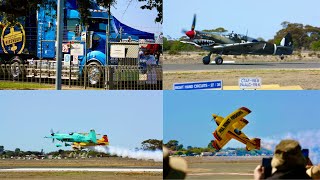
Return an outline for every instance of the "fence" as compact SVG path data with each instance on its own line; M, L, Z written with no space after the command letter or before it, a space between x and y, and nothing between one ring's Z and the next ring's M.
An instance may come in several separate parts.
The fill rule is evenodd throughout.
M109 66L87 65L83 66L75 65L63 65L62 72L62 84L63 89L98 89L121 90L162 90L162 67L159 65L148 65L144 67L138 66L118 65L114 66L110 65ZM55 61L43 60L38 60L31 63L22 65L20 64L2 64L0 67L0 80L2 81L25 82L51 85L55 84L56 74L56 65Z

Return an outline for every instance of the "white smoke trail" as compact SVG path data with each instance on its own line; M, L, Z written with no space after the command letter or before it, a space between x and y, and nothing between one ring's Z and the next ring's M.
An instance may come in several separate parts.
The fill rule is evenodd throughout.
M275 147L281 140L286 139L293 139L298 141L304 150L305 149L309 149L309 157L314 164L319 164L320 162L320 130L308 130L310 131L306 131L291 133L284 134L276 137L262 138L262 142L261 143L263 148L265 148L269 150L274 151Z
M89 148L89 149L97 152L109 153L111 155L117 155L115 156L126 158L126 157L131 158L142 160L153 160L157 162L162 162L163 160L163 152L159 150L155 151L137 150L132 150L124 148L117 147L111 146L106 146L108 147L102 146L94 146Z

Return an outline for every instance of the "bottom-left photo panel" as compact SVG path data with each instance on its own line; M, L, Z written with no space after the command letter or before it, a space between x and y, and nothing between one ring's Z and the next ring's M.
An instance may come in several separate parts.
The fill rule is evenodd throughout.
M163 91L114 91L110 92L90 91L65 91L61 92L45 91L0 91L0 107L1 111L0 124L0 179L103 179L162 179L163 159L162 147L163 141Z

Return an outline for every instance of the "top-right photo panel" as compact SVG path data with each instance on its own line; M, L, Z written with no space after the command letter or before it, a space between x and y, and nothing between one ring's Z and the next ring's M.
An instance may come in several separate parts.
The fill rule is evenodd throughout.
M247 0L243 1L233 0L216 1L208 0L188 1L182 0L168 1L164 1L164 17L163 30L164 34L163 87L166 90L202 90L206 89L223 90L309 90L320 89L320 1L314 0L295 1L289 0L278 1L274 0L265 1Z

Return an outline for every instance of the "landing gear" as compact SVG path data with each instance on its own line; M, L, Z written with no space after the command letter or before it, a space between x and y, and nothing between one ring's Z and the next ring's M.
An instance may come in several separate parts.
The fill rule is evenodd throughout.
M223 58L221 56L217 56L215 59L216 64L219 65L223 64Z
M203 64L206 65L210 64L211 60L210 58L211 54L210 54L207 56L203 57Z
M282 60L284 60L285 56L283 55L281 55L280 58Z
M207 56L203 57L203 64L206 65L210 64L211 61L210 56L211 58L211 53ZM223 63L223 58L221 56L217 56L215 59L215 63L218 65L224 64Z

